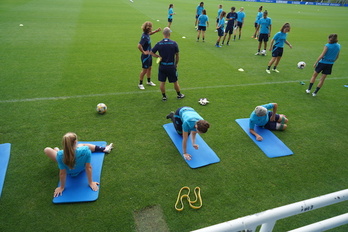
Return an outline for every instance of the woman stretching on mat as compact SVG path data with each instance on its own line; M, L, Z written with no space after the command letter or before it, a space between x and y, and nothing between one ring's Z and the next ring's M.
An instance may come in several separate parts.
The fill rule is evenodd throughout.
M277 114L277 107L278 107L277 103L270 103L265 105L257 106L255 109L251 114L249 123L250 133L256 136L256 140L261 141L263 140L262 136L261 136L254 130L255 126L256 125L271 130L284 130L287 128L287 124L288 120L285 115L281 114ZM273 109L273 112L267 110Z
M90 187L93 191L97 191L99 183L97 182L93 182L92 177L91 152L101 152L110 153L113 148L113 144L112 143L105 147L102 147L90 144L77 144L77 134L69 132L63 136L62 144L63 146L63 151L56 147L55 148L45 147L44 152L52 161L57 162L60 170L59 174L60 182L60 186L55 189L54 193L54 197L57 197L61 195L65 188L66 176L68 175L72 176L76 176L84 170L86 170L88 181Z
M210 125L207 121L202 118L193 108L185 106L177 109L175 113L172 112L166 116L167 119L171 119L178 134L182 135L183 139L182 143L183 155L186 160L191 160L191 155L187 153L187 140L189 135L191 134L192 144L195 149L199 149L199 145L195 143L196 135L198 133L206 133Z

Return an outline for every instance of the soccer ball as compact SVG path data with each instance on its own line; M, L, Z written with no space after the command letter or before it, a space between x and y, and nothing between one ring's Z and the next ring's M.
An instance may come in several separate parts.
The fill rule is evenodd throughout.
M99 114L103 114L106 113L107 109L107 106L103 103L99 103L96 108L96 110Z
M266 50L263 50L260 52L262 56L265 56L266 54Z
M297 67L300 69L302 69L306 67L306 63L302 61L300 61L299 63L298 61Z
M209 102L207 98L200 98L198 102L199 102L199 104L204 106L208 104Z

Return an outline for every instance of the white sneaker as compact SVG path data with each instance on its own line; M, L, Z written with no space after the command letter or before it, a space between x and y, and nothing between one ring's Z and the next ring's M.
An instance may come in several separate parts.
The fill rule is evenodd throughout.
M275 69L272 69L272 71L279 73L279 70Z
M146 83L148 84L146 85L155 86L157 85L155 84L151 81Z
M310 90L308 89L306 89L306 93L309 94L310 92Z
M113 143L111 143L105 147L104 152L104 153L108 153L109 154L113 148Z
M270 70L266 69L266 71L269 75L271 73Z
M314 98L317 94L313 92L312 95Z
M140 84L138 85L139 89L144 90L145 88L143 84Z
M258 53L255 53L255 55L260 55L260 52L256 52Z

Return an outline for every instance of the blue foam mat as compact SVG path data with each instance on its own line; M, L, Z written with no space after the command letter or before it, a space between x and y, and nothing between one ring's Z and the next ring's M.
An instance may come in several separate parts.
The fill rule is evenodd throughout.
M9 161L10 155L11 145L10 143L6 143L4 144L0 144L0 196L1 198L2 191L4 184L6 174Z
M197 168L205 166L211 164L215 163L220 162L219 158L216 154L205 142L199 134L196 134L196 144L200 145L198 150L197 150L193 148L192 143L190 137L188 138L187 145L187 152L192 156L191 160L188 160L184 159L183 155L182 146L182 136L177 133L172 122L167 124L163 125L164 128L167 133L171 139L181 155L188 165L192 168Z
M98 191L93 191L89 186L87 178L87 175L85 171L82 171L78 176L74 177L67 175L66 182L66 187L61 196L53 198L53 203L57 204L62 203L87 202L94 201L98 199L100 187ZM91 156L92 174L92 180L100 183L102 167L105 153L101 152L93 152ZM80 141L79 143L87 143L105 147L108 144L104 141L92 141L84 142ZM58 187L60 184L58 182Z
M257 141L255 136L250 133L249 128L249 118L245 118L241 119L237 119L235 120L241 127L246 133L255 143L269 158L272 158L285 156L292 155L293 153L280 139L269 130L261 127L255 126L254 130L260 135L263 137L263 141Z

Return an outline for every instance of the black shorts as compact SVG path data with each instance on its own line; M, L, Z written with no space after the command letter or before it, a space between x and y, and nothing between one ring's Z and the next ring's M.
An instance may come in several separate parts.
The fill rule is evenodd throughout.
M282 57L283 53L283 47L274 47L272 51L272 57Z
M152 56L150 55L141 55L142 68L145 69L149 69L152 65Z
M198 31L206 31L206 26L198 26Z
M233 34L233 28L234 30L233 25L231 26L227 25L226 30L225 28L225 33Z
M177 81L178 79L178 75L177 70L174 66L174 68L161 68L160 66L158 73L158 81L162 82L166 82L167 78L168 78L169 83L173 83Z
M329 64L321 63L319 62L316 67L315 70L315 72L319 73L322 72L322 74L329 75L333 72L332 71L333 64Z
M237 26L241 29L242 29L243 23L244 22L237 22Z
M172 22L173 19L172 18L168 18L168 22Z
M269 120L263 127L270 130L276 130L277 122L278 121L280 117L279 114L276 114L275 119L275 121L271 121ZM268 113L269 119L272 116L273 112L271 111L269 111Z
M268 42L269 38L269 34L259 34L258 41L260 42L265 41L263 42Z
M256 21L254 24L255 29L256 28L258 27L258 23Z
M218 36L220 37L224 36L224 30L220 28L218 30Z
M181 107L177 109L174 115L174 119L173 123L176 130L178 134L182 135L183 130L182 129L182 125L183 123L179 114L181 109L184 107Z

